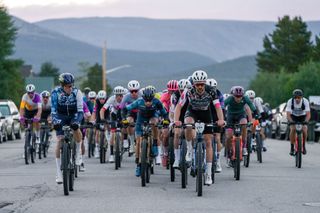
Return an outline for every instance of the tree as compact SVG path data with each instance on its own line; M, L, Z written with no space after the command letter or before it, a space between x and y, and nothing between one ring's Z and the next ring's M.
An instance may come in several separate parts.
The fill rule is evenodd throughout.
M18 105L21 97L21 93L23 92L24 84L22 77L20 73L20 68L23 64L22 60L7 59L13 52L14 43L16 38L17 30L14 26L14 24L5 7L0 5L0 77L0 99L12 99Z
M275 31L264 38L263 42L264 50L258 53L256 58L258 67L260 71L275 72L279 72L283 67L286 72L293 73L298 71L298 67L306 62L310 59L312 52L313 47L310 39L311 37L311 32L307 30L307 24L302 21L301 17L295 17L291 20L289 16L284 16L283 18L278 20Z
M315 45L313 49L313 53L312 57L314 61L316 61L320 62L320 39L317 35L315 38Z
M90 67L88 67L82 71L86 72L86 80L84 80L81 84L81 88L90 87L91 89L92 90L97 92L102 89L102 76L101 71L102 73L102 67L100 64L96 63L96 64ZM108 83L107 86L107 94L110 94L112 90Z
M54 84L57 85L59 84L59 77L60 73L59 72L59 68L58 68L55 66L50 62L46 62L41 65L41 70L39 74L39 76L44 77L54 77Z

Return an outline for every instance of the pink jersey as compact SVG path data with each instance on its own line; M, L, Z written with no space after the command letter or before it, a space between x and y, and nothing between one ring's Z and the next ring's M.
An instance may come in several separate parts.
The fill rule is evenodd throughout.
M164 92L161 96L160 100L164 106L167 112L169 112L171 103L171 94L167 92L165 94Z

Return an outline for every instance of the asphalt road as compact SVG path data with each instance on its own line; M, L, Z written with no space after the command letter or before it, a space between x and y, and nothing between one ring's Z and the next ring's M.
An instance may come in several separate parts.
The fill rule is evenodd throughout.
M75 184L75 191L68 196L63 196L63 186L55 184L55 162L53 152L53 146L51 147L49 157L41 160L37 159L35 164L25 165L22 158L23 148L23 140L13 141L0 144L0 212L28 212L32 213L71 212L128 212L132 213L153 212L166 212L170 213L179 212L257 212L261 213L268 212L320 212L320 144L307 144L308 155L303 156L302 169L295 168L294 158L289 156L289 142L267 139L268 152L263 153L263 163L259 164L254 155L249 168L241 167L241 181L235 181L233 177L233 170L225 167L225 159L223 158L223 171L216 176L216 183L211 186L205 186L202 198L197 196L195 190L195 179L189 176L187 189L181 189L179 172L175 183L169 181L169 171L159 166L155 170L155 175L151 176L151 183L142 189L140 179L134 176L134 159L125 156L121 170L115 171L113 164L100 164L97 159L85 159L87 172L81 173Z

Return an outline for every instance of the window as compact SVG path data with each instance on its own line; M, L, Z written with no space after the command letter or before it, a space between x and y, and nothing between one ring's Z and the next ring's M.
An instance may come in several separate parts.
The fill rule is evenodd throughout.
M0 112L1 112L3 116L9 116L10 114L10 110L8 105L0 105Z

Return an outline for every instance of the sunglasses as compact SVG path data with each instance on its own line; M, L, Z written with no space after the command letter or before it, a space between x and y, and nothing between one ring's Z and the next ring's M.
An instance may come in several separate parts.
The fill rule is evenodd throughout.
M28 92L27 94L33 95L35 93L33 92Z
M121 94L117 95L115 96L117 97L123 97L123 95Z
M66 85L63 87L72 88L73 85Z
M198 86L204 87L205 84L203 83L198 83L200 84L195 84L196 87L200 87Z
M45 96L41 98L45 99L48 99L50 97Z
M139 91L137 90L131 90L130 93L137 93Z
M90 98L90 100L95 100L95 98Z

